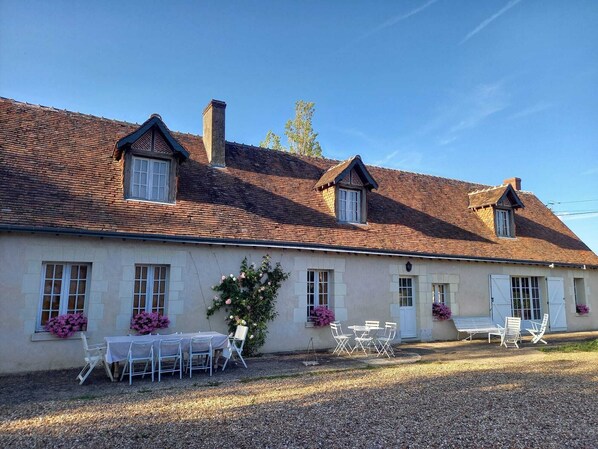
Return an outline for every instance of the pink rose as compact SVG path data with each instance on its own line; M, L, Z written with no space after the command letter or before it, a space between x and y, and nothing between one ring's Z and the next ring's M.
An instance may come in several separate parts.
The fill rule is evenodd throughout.
M225 304L230 305L232 302L230 298L228 298L225 302Z

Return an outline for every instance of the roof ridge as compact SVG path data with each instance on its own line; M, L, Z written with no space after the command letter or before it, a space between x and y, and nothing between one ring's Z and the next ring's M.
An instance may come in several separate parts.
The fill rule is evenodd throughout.
M483 189L476 190L468 193L468 195L472 195L482 193L488 192L493 190L505 187L509 186L508 185L502 184L501 185L495 186L491 186L487 188Z
M76 111L72 111L67 109L62 109L51 106L44 105L31 103L0 96L0 100L7 101L17 105L23 105L29 107L37 108L49 111L50 112L59 112L63 113L76 115L80 116L84 118L90 118L123 125L130 126L139 126L141 123L130 122L122 120L106 118L106 117L89 114Z

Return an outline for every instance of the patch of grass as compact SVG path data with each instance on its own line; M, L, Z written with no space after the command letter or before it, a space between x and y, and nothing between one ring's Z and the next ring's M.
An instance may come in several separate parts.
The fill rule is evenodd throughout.
M598 352L598 339L580 342L569 343L557 346L548 347L544 347L540 348L541 351L546 352L563 352L567 353L574 352Z

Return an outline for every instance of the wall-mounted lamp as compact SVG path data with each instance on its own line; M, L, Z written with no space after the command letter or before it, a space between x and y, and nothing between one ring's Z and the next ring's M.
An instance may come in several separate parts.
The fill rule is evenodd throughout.
M586 265L584 264L582 268L584 270L586 270Z
M407 272L411 272L412 268L412 265L410 261L407 262L405 267Z
M553 269L555 266L554 262L553 264L552 262L549 266L549 268Z

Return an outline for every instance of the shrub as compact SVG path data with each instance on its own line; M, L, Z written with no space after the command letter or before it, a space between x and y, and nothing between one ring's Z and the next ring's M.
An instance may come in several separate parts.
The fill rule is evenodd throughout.
M76 332L81 331L86 329L87 319L82 313L71 313L69 314L59 315L48 320L45 326L45 329L52 334L60 338L67 338L71 336Z
M208 318L223 307L226 312L226 321L228 325L229 333L233 334L239 324L249 326L248 336L244 348L248 355L253 355L264 344L267 333L267 323L273 320L277 315L275 304L279 289L283 281L287 279L289 275L283 271L279 263L273 268L270 263L270 258L267 254L262 259L261 265L258 267L254 264L249 265L245 257L241 263L239 275L222 276L219 284L211 287L221 295L214 297L212 305L208 307L207 314Z
M447 320L451 318L452 314L450 307L444 304L440 303L434 303L432 306L432 313L434 317L438 320Z
M313 309L311 313L311 317L314 324L314 326L321 327L328 325L335 320L335 316L332 310L325 306L318 306Z
M147 312L141 312L141 313L134 315L131 320L131 324L130 329L137 331L141 335L146 335L151 333L158 329L167 328L170 323L168 316L160 315L156 312L151 313Z

